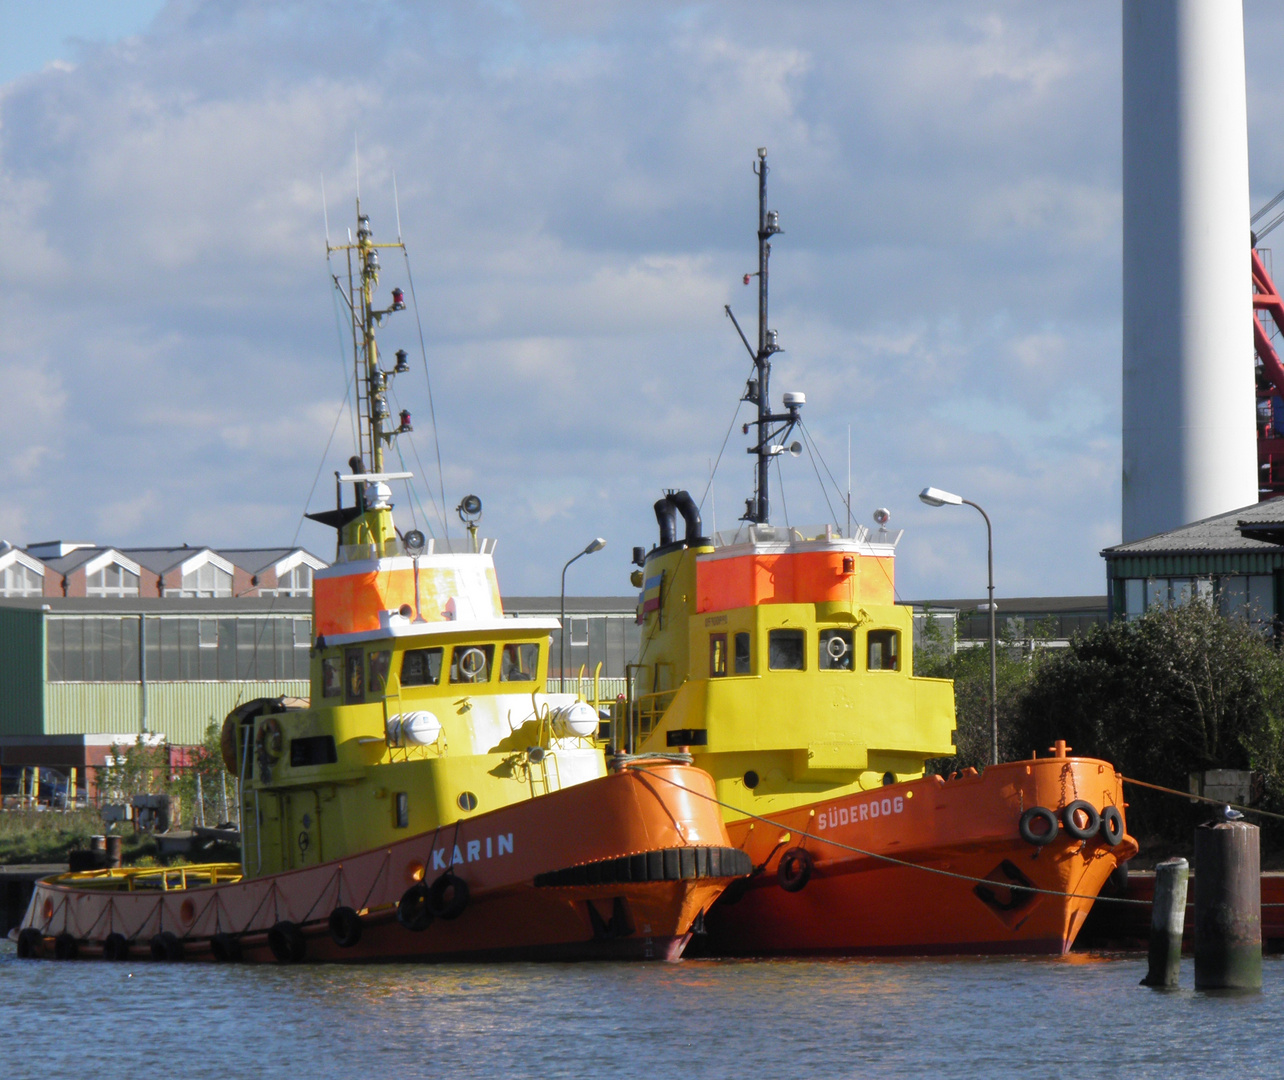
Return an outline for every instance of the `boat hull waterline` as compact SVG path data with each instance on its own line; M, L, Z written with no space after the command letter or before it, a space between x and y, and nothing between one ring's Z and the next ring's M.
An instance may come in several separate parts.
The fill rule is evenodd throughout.
M62 876L39 882L16 937L26 956L95 957L123 952L131 959L376 961L638 959L677 960L699 918L733 879L744 857L731 850L707 774L687 766L668 764L631 769L488 813L355 856L262 877L196 887L121 891L126 879L104 872ZM466 884L467 899L461 911L430 919L421 930L410 930L398 918L398 905L412 885L430 884L447 872ZM341 908L359 914L358 941L342 946L331 929L331 914ZM169 882L182 878L183 869L167 870ZM107 943L110 935L120 935L127 947Z
M937 775L770 815L771 824L744 818L729 825L732 842L745 849L759 872L742 884L733 885L707 916L708 935L700 950L722 955L801 954L897 955L1000 954L1061 955L1069 951L1102 886L1117 866L1137 853L1137 842L1125 832L1112 847L1101 830L1087 840L1075 839L1061 825L1054 839L1040 846L1021 838L1018 825L1026 809L1041 805L1062 819L1066 807L1080 799L1097 810L1124 806L1120 779L1112 765L1094 759L1054 757L1005 763L945 780ZM811 854L809 880L793 893L780 885L780 861L799 847ZM834 844L870 852L861 855Z

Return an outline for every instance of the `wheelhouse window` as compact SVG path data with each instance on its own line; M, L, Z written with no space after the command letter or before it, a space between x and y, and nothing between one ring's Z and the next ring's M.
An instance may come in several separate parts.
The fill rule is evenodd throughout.
M869 670L900 670L900 632L895 630L870 630L868 634L868 662L867 666Z
M837 670L852 671L854 666L854 651L853 632L848 629L828 629L820 631L819 638L818 664L821 670Z
M532 681L536 679L539 657L539 645L535 643L508 643L503 646L501 658L500 681Z
M723 633L710 635L709 642L709 661L710 667L709 674L711 678L718 677L723 677L727 675L727 635Z
M452 651L450 677L450 683L484 683L490 680L494 648L493 643L484 645L456 645Z
M364 700L365 686L364 657L363 650L357 648L344 650L344 697L346 704L358 703Z
M371 691L382 694L386 691L391 660L391 652L387 650L381 650L370 653L369 658L369 670L368 685Z
M443 647L408 650L404 653L401 666L400 683L402 687L413 686L436 685L440 684L443 656Z
M768 635L768 665L770 670L805 670L805 638L804 631L800 629L772 629Z
M734 635L734 670L737 675L750 675L751 667L750 634L746 632L739 632Z
M340 697L342 690L342 670L340 658L336 657L325 657L322 661L322 695L327 698Z

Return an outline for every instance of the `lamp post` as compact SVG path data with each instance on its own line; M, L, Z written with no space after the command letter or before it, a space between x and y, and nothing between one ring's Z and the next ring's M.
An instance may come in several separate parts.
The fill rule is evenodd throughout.
M983 508L978 504L955 494L929 486L920 493L920 500L930 506L938 507L946 505L969 505L978 511L985 521L987 533L989 639L990 663L990 696L989 701L991 736L991 763L997 765L999 761L998 745L996 652L996 607L994 599L993 546L991 521Z
M597 552L606 546L606 539L597 537L580 552L567 561L562 570L561 582L560 618L561 628L559 635L559 691L565 692L565 672L566 638L567 634L565 608L565 584L566 572L570 565L583 556Z

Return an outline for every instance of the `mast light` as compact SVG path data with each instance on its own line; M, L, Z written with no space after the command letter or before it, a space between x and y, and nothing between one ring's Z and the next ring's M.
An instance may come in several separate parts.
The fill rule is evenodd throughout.
M407 358L407 352L403 349L398 349L395 354L396 363L394 369L394 374L399 374L406 373L410 370Z
M398 434L412 432L413 428L411 422L411 414L409 410L404 409L400 411L400 425L397 430Z
M392 311L398 311L405 310L404 291L400 288L394 288L392 291Z
M385 399L381 396L375 396L373 404L373 414L376 420L380 420L387 419L391 414Z

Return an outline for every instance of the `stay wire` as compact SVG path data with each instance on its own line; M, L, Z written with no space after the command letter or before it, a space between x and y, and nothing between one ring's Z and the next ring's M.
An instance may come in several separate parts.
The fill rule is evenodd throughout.
M709 493L719 465L744 400L742 397L737 402L736 407L723 440L718 454L711 469L708 482L697 507L702 511L704 502Z
M415 286L408 256L408 251L403 241L402 248L407 274L407 280L410 289L427 388L437 465L442 512L441 517L444 535L449 538L448 518L445 512L446 500L444 489L444 479L437 421L435 415L435 407L430 375L426 357L426 348Z
M838 520L833 507L829 499L828 493L816 462L816 457L819 453L818 447L815 454L813 454L813 440L810 434L800 421L799 426L804 436L804 442L818 482L827 505L831 519L838 525Z
M808 442L815 448L815 453L821 464L824 468L825 472L834 488L841 496L843 491L828 466L818 445L803 421L799 418L799 426ZM830 512L833 513L832 505L830 505ZM828 504L828 497L826 493L826 500ZM846 507L846 502L844 499L844 504Z

